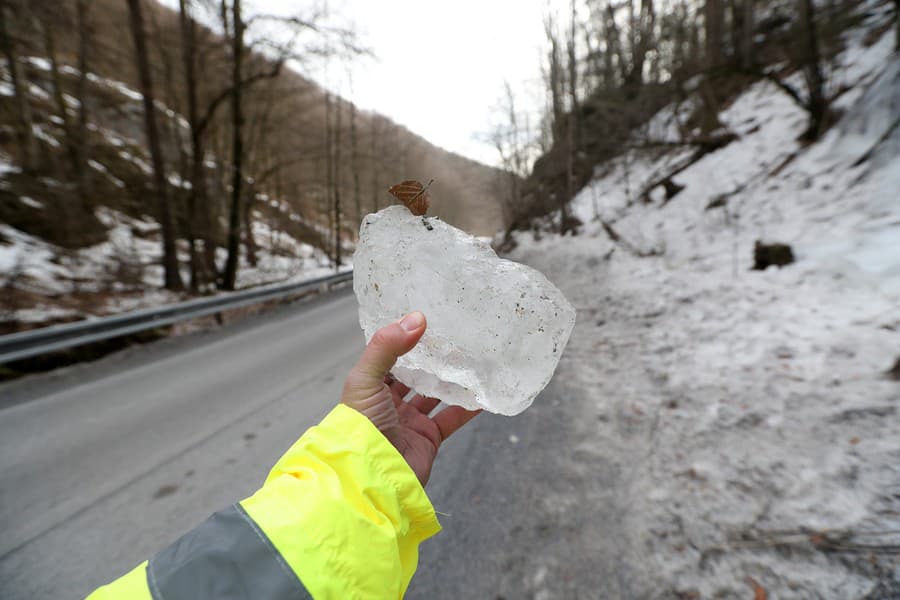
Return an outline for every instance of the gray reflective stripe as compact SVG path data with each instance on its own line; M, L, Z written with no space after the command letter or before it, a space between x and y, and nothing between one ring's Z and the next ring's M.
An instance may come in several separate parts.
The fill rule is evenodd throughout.
M154 600L251 600L311 599L310 595L296 575L270 541L239 504L212 515L209 519L152 558L147 567L148 586Z

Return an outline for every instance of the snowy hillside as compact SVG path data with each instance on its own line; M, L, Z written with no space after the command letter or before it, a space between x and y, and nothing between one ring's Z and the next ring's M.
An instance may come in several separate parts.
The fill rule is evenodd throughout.
M755 83L719 116L737 139L674 177L683 190L667 201L661 186L643 203L636 193L681 158L680 152L631 152L597 168L595 179L572 202L574 213L585 223L577 237L518 233L512 257L537 267L560 286L578 310L578 322L557 374L571 391L571 409L598 430L582 451L614 461L627 485L613 492L629 536L614 541L637 576L628 579L633 598L900 598L900 436L900 383L886 374L900 355L900 127L900 70L890 30L868 46L865 33L888 18L887 11L875 11L864 25L847 33L846 48L830 76L835 86L851 86L836 102L844 117L817 143L806 147L796 140L805 128L805 114L769 82ZM797 261L783 268L752 271L754 241L790 243ZM675 106L659 113L650 128L656 138L666 135ZM546 597L553 597L552 577L545 578ZM604 223L622 238L613 243Z
M106 94L113 109L96 108L87 129L96 137L97 157L87 162L101 183L95 183L94 215L102 241L71 248L13 226L23 222L54 222L65 218L57 203L39 193L67 188L67 183L41 176L38 187L9 157L0 152L0 190L5 194L4 201L18 204L6 208L18 217L14 224L0 222L0 284L7 292L0 306L0 324L8 330L125 311L177 300L179 295L161 290L163 278L158 225L149 206L131 206L120 198L143 186L152 172L139 129L142 96L123 82L88 73L96 95ZM257 249L251 262L243 246L237 287L306 279L333 272L328 256L321 249L291 234L301 232L300 238L327 234L323 226L306 221L289 203L258 192L254 200L253 239ZM50 62L41 57L25 57L22 62L45 79L29 84L30 95L37 104L50 97ZM60 149L64 143L60 117L50 114L46 122L34 125L34 135L50 148ZM167 119L167 126L179 128L187 136L185 118L157 100L158 113ZM167 177L174 190L190 190L190 185L173 169ZM1 63L0 96L12 96L6 65ZM179 252L186 280L188 276L188 246L184 240L179 241ZM65 64L60 72L75 79L81 72ZM226 261L224 248L218 248L217 261L220 266ZM77 105L77 99L65 96L70 108ZM21 192L32 187L38 190L30 195ZM206 168L219 168L213 161ZM129 114L135 121L122 118Z

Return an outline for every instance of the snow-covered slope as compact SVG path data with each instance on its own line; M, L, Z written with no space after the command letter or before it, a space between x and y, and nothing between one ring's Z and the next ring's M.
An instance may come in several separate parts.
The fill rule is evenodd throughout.
M159 229L149 205L136 210L132 203L152 172L138 126L142 112L142 96L123 82L89 73L87 79L93 87L91 99L104 93L114 109L95 107L88 124L98 155L87 164L112 187L94 186L93 215L102 227L102 242L67 248L5 222L0 222L0 287L6 291L0 302L0 329L11 330L125 311L178 300L178 295L161 289L163 278ZM334 272L324 251L291 235L296 229L321 236L327 233L322 225L306 221L288 201L257 192L253 214L253 231L256 248L255 261L250 261L244 246L241 251L238 287L307 279ZM59 206L37 193L21 194L33 181L0 150L0 191L7 192L2 201L19 203L33 221L64 221ZM23 57L22 62L39 75L29 86L29 93L37 108L50 111L50 62L43 57ZM34 135L52 148L62 148L64 137L60 117L48 112L46 122L34 124ZM170 126L187 129L185 118L158 100L157 108ZM0 96L12 96L7 65L0 59ZM173 169L167 176L173 190L189 190L190 185ZM185 281L189 280L187 242L179 240L179 253ZM37 178L45 189L65 189L66 184L46 175ZM60 70L66 77L79 77L79 70L64 64ZM218 248L217 262L220 268L226 262L224 249ZM70 108L78 107L78 100L65 95ZM127 191L125 179L130 179L131 189ZM210 159L208 169L217 165Z
M0 244L0 285L16 286L18 292L28 293L30 300L27 304L12 306L0 314L0 321L31 325L71 320L121 312L178 301L178 294L161 289L163 277L158 223L147 219L137 219L105 207L99 207L96 216L107 228L107 240L87 248L66 250L5 224L0 224L0 235L6 243ZM242 247L238 287L306 280L335 272L326 255L319 249L300 241L258 219L253 225L258 248L255 265L251 264ZM179 242L179 253L183 267L183 278L188 279L187 265L189 258L187 244ZM225 264L225 250L219 249L218 263Z
M586 223L577 237L519 235L512 257L538 267L559 285L579 310L578 322L557 374L572 391L571 409L598 428L590 447L571 449L600 455L616 463L625 484L613 494L630 535L619 543L630 571L642 574L631 582L636 598L900 598L900 568L895 550L900 540L900 383L885 376L900 353L900 128L884 136L900 114L900 62L892 51L893 31L866 47L865 32L888 16L874 10L868 23L850 33L831 80L853 87L837 101L845 116L817 143L805 148L797 139L805 127L805 114L770 83L760 82L741 95L719 118L739 138L673 178L686 188L667 202L657 189L648 205L635 198L637 190L680 158L676 151L660 155L632 152L598 168L596 178L573 202L573 210ZM753 245L757 239L791 244L798 261L784 268L753 272ZM636 249L661 255L642 259L609 238L601 219ZM655 132L662 131L671 107L658 116ZM761 587L769 596L753 595Z

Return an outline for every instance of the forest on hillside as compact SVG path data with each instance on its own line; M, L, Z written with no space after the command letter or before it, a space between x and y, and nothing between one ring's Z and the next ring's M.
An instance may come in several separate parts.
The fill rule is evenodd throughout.
M718 117L743 92L758 81L767 81L806 113L806 125L800 139L807 145L821 138L842 114L833 106L850 87L835 78L836 59L845 46L845 32L863 22L881 7L893 8L894 16L867 34L870 45L892 28L900 49L900 0L883 0L873 9L854 0L572 0L567 11L548 13L545 19L546 51L542 67L545 107L539 120L529 115L509 84L500 105L500 117L490 137L511 177L504 208L511 231L531 228L576 233L580 224L568 208L569 202L611 159L633 151L654 151L660 154L685 149L683 160L646 181L634 180L630 195L635 202L648 202L657 189L669 200L681 190L675 176L709 154L726 146L737 138ZM662 128L651 126L651 118L665 107L669 113Z
M3 181L0 187L0 245L21 250L2 264L3 309L11 313L39 306L50 297L63 308L62 320L103 311L103 295L139 294L158 286L181 293L201 294L270 281L297 272L339 268L348 261L362 216L391 202L386 188L406 178L432 179L433 214L479 235L491 235L504 225L497 200L509 180L499 171L437 147L381 115L359 109L354 102L314 83L304 72L325 67L339 72L368 54L352 32L316 3L288 16L255 12L240 1L181 0L176 11L148 0L67 0L60 2L0 1L0 48L3 54L0 99L0 157Z

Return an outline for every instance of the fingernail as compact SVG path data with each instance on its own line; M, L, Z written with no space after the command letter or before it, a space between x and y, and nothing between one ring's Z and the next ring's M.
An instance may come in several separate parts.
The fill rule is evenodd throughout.
M420 312L416 311L405 316L400 322L401 327L407 332L412 332L417 330L425 324L425 316Z

